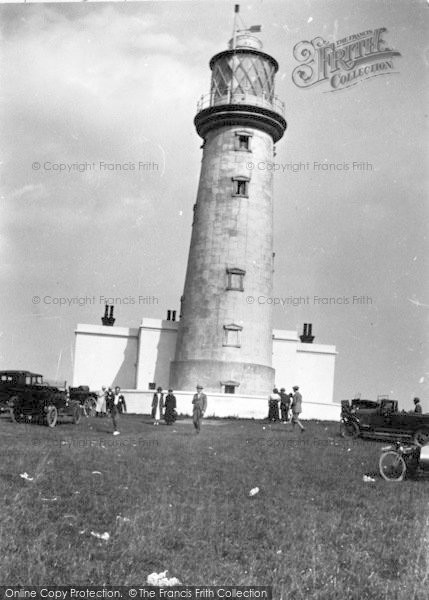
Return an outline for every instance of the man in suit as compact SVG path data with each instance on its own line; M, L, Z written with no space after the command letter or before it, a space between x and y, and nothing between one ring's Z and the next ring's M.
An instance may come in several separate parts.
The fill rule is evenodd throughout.
M420 399L417 397L415 397L413 401L415 406L414 411L414 413L418 414L422 414L422 407L420 403Z
M125 399L121 391L119 386L115 386L115 400L118 410L120 414L127 412Z
M106 394L106 405L112 419L113 427L114 428L113 435L119 435L118 426L118 417L119 413L118 404L119 398L115 394L111 388L109 387Z
M299 415L302 411L302 396L299 391L299 386L293 386L293 391L294 391L291 408L292 410L292 422L293 426L298 425L301 430L302 434L305 430L302 424L299 420Z
M203 417L207 407L207 396L202 392L203 388L201 385L197 385L197 393L193 397L192 403L193 405L193 423L197 434L200 433L201 424L201 420Z
M159 425L159 422L163 415L164 401L164 395L162 392L162 387L159 386L153 396L152 405L152 417L154 420L154 425Z

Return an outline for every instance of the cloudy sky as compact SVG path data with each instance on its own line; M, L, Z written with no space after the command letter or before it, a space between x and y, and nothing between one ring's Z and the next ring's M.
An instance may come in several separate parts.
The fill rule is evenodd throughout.
M77 323L100 323L104 297L133 298L136 304L116 303L117 326L139 326L142 316L164 317L167 309L178 309L183 286L201 158L200 142L193 125L198 96L209 91L211 56L225 48L232 31L233 2L181 2L21 4L1 5L3 68L1 110L2 143L0 368L27 368L54 378L71 380L74 346L74 330ZM276 92L286 103L287 133L277 147L277 164L326 162L338 164L364 160L373 166L373 171L284 171L275 175L275 297L309 296L309 304L274 309L274 327L301 330L303 322L312 322L317 342L335 344L339 353L336 367L335 400L360 392L370 398L389 393L410 407L413 395L421 395L429 412L427 223L425 126L426 122L424 84L429 56L425 43L425 2L394 0L291 0L280 2L253 1L241 4L241 15L246 25L261 24L264 49L280 61ZM385 41L402 55L394 60L395 73L373 78L335 94L327 84L300 90L292 81L293 49L298 42L320 36L329 41L385 26ZM155 163L159 170L109 171L98 163ZM350 304L317 304L313 297L349 297ZM60 306L53 299L86 297L96 301ZM362 305L350 303L353 296L368 296L372 301ZM158 303L138 305L138 298L157 297ZM71 165L69 173L53 170L58 164ZM80 171L76 165L85 163L93 167Z

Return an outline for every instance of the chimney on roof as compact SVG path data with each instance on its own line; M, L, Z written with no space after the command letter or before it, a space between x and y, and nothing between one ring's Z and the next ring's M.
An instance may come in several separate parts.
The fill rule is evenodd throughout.
M309 324L305 323L304 322L303 333L300 337L301 342L304 343L313 343L314 338L316 337L312 335L312 325L310 322Z
M104 315L101 320L102 320L102 325L105 326L113 326L115 322L115 318L113 316L114 306L112 305L110 306L106 304L105 306L105 310ZM109 312L109 308L110 310L110 315Z

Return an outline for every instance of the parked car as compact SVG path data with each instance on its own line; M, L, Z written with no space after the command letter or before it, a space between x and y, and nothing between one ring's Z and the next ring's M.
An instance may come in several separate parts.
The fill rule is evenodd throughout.
M373 408L353 408L351 403L347 400L341 401L341 434L353 437L377 437L386 439L395 438L411 438L418 446L423 446L429 442L429 414L421 414L398 410L398 401L390 399L383 399Z
M97 399L98 399L97 393L90 390L88 386L79 386L77 387L70 387L69 392L70 400L74 400L78 402L83 412L87 416L95 416L96 412Z
M79 403L69 399L66 389L51 385L43 381L43 375L25 371L14 371L0 371L0 402L3 408L7 408L13 421L18 422L26 420L45 424L50 427L54 427L60 419L66 417L71 418L72 422L76 424L81 420L81 411Z

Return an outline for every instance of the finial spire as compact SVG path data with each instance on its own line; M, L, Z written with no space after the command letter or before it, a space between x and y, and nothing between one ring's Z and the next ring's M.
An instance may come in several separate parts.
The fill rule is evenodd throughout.
M233 41L232 48L234 51L236 44L237 22L237 16L239 12L239 4L235 4L234 11L234 15L233 34Z
M261 25L254 25L247 27L239 15L239 9L240 7L237 3L234 8L234 15L233 34L229 44L229 48L234 51L237 47L237 33L238 35L239 41L243 38L247 36L251 37L256 40L256 36L248 36L251 34L261 32ZM238 29L238 19L242 28ZM244 45L249 47L249 41ZM260 39L256 41L261 45ZM238 45L240 46L240 42Z

